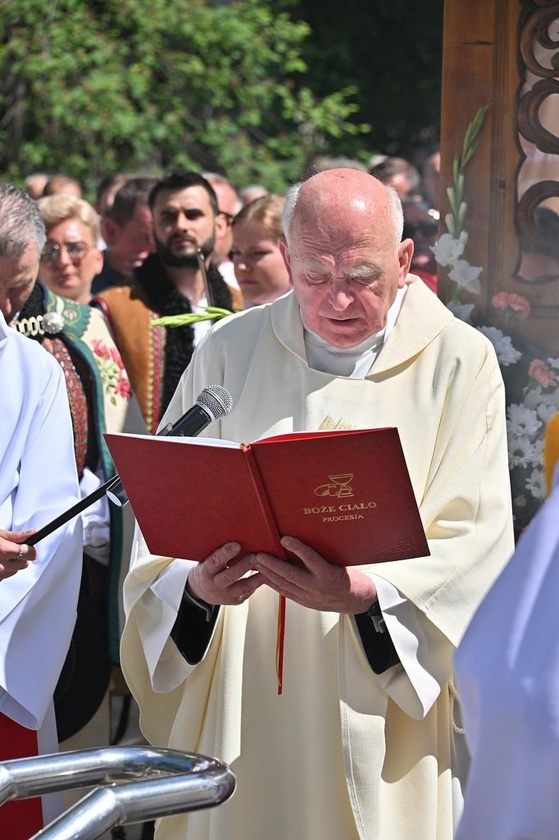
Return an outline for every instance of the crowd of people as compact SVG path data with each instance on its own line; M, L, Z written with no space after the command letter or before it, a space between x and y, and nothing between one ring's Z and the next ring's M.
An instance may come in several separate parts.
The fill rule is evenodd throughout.
M367 166L352 160L317 158L309 175L280 195L254 184L238 190L221 174L175 168L159 177L121 173L100 183L94 205L85 200L79 182L63 174L29 176L25 190L0 184L0 369L7 399L0 424L0 760L85 745L91 719L106 701L119 668L140 711L142 732L151 744L214 756L228 763L238 779L234 797L218 808L162 819L155 830L158 840L226 840L294 837L325 840L452 840L460 822L469 763L453 675L455 651L476 611L512 555L514 549L503 382L493 347L480 332L456 319L438 299L433 252L438 230L438 150L431 150L420 170L404 159L376 155ZM103 433L136 431L149 435L178 420L208 384L224 386L232 396L234 410L208 428L208 436L241 442L281 433L396 426L431 553L426 557L376 563L373 547L369 565L337 567L292 534L280 535L289 560L261 552L245 554L238 542L224 543L202 562L151 555L137 527L133 537L122 511L103 496L35 546L29 535L115 475ZM13 803L0 809L0 833L21 840L38 830L58 806L46 798L32 808ZM274 675L279 612L285 609L285 685L280 695ZM98 746L112 742L109 722Z

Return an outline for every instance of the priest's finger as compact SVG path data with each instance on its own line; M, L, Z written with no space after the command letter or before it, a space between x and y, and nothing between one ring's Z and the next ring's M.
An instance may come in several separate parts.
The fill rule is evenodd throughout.
M286 535L281 538L282 545L285 549L298 557L302 562L305 568L314 573L323 575L333 568L331 563L313 548L300 540L292 536Z
M200 564L205 572L211 576L215 576L227 567L230 562L239 554L241 547L239 543L235 542L230 542L225 544L212 553L209 557Z

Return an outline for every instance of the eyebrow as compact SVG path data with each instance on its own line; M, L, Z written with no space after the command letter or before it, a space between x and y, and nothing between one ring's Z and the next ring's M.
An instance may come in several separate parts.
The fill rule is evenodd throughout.
M362 280L379 274L380 270L376 264L370 263L360 263L347 270L343 275L344 279L351 280ZM319 273L327 277L332 278L332 271L327 268L323 263L312 261L305 262L304 259L301 263L301 269L303 274L310 273Z

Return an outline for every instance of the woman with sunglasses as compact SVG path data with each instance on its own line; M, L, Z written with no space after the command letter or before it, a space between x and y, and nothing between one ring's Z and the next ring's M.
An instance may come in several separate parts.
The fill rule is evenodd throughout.
M41 258L40 275L41 279L54 293L81 303L88 303L91 297L91 285L94 278L103 269L103 255L97 245L100 238L100 224L98 214L88 202L68 194L57 194L40 199L38 205L47 231L47 241Z

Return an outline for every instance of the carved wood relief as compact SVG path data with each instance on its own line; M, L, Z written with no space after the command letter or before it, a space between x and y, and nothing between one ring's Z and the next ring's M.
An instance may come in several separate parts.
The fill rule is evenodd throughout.
M441 201L443 219L448 206L444 190L452 181L452 161L459 152L468 123L481 106L490 105L476 154L467 170L465 192L468 209L466 221L469 236L466 257L472 265L483 266L481 293L474 297L463 294L463 300L474 302L478 319L491 323L499 317L491 303L495 294L504 290L525 296L531 305L531 317L511 328L528 340L538 343L552 354L559 356L559 0L468 0L445 0L445 22L443 52L443 89L441 123L441 179L443 186ZM446 302L453 294L446 269L439 270L439 293Z
M475 153L464 174L463 258L472 266L481 266L478 288L463 283L457 294L455 278L442 261L439 276L439 297L450 306L454 299L470 312L458 314L488 335L495 347L505 382L509 441L509 463L517 534L527 525L545 497L542 457L543 432L549 417L559 410L559 0L445 0L441 129L441 235L452 207L447 191L454 182L454 163L474 118L481 108L488 108Z
M530 0L523 3L524 9L520 19L519 43L521 82L517 111L518 139L521 156L517 180L518 203L517 214L519 257L514 277L521 284L552 285L544 298L533 302L533 317L559 317L559 43L559 7L556 0Z

